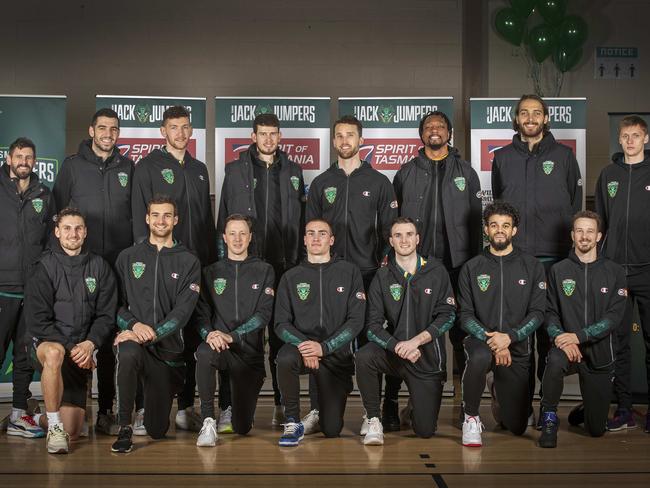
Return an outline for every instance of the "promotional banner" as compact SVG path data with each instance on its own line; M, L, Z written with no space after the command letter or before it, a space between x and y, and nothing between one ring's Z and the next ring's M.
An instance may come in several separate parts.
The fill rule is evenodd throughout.
M165 143L160 131L164 112L169 106L182 105L187 109L190 114L193 133L188 145L188 150L192 156L205 163L206 153L206 131L205 98L170 97L130 96L96 95L96 109L105 108L111 108L117 113L120 120L120 136L117 144L122 154L131 159L136 163L155 149L161 148Z
M492 201L491 180L491 170L494 152L500 148L512 142L514 110L519 98L502 98L498 99L472 98L470 102L471 120L471 158L472 164L480 179L484 205ZM583 181L585 181L586 169L586 98L545 98L549 108L549 120L552 133L558 142L567 145L573 150L579 165Z
M226 164L238 159L241 152L246 151L252 142L253 122L257 114L272 113L279 117L281 137L280 149L286 152L291 159L302 167L306 188L318 174L329 167L330 136L330 97L215 97L215 192L218 203Z
M363 125L363 137L364 141L360 149L360 155L362 160L370 161L373 167L385 174L392 181L395 174L400 167L414 157L422 146L418 130L420 119L427 113L431 111L443 111L453 122L453 97L390 97L386 98L338 98L338 115L355 115Z

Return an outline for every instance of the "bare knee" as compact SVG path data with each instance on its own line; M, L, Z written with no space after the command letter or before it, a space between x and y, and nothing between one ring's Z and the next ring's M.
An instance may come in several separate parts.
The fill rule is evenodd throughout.
M65 349L61 344L50 342L44 342L37 347L37 356L44 368L55 369L60 369L65 357Z

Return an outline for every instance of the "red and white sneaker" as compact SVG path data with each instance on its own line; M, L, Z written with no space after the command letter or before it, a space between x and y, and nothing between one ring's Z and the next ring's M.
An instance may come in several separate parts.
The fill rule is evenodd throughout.
M26 438L40 438L45 437L45 431L39 426L35 422L32 416L25 415L14 421L9 421L6 434L14 436L20 436Z
M482 447L482 442L481 433L483 429L483 425L478 417L469 416L463 423L462 428L462 442L463 446L472 447Z

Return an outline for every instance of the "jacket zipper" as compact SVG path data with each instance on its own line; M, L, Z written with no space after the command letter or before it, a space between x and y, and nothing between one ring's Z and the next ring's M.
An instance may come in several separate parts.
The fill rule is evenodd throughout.
M189 245L188 247L192 250L196 249L193 244L192 231L192 214L189 196L189 188L187 180L187 176L184 165L181 165L181 170L182 168L184 178L185 186L186 197L188 212L188 225Z
M629 218L630 199L631 191L631 176L632 166L628 164L628 182L626 200L626 213L625 236L625 267L627 268L629 263L628 262L628 240Z
M264 232L264 246L263 255L266 256L268 246L267 242L268 226L268 218L269 196L269 180L270 174L269 167L267 164L266 171L265 208Z
M587 305L588 295L588 270L588 263L585 263L584 268L584 326L587 327L588 323L588 312L587 308L588 304Z
M434 162L434 217L433 240L433 257L437 257L437 233L438 211L438 164Z
M319 325L322 329L323 327L323 302L322 281L322 265L320 265L319 268L319 300L320 304L319 317Z
M347 250L348 246L348 237L349 233L348 226L348 212L349 190L349 182L350 176L346 174L346 187L345 210L345 216L344 220L345 228L345 247L344 245L345 258L348 258L348 254Z
M156 305L157 301L157 297L158 275L158 271L159 259L160 251L157 251L156 256L154 275L154 287L153 308L154 328L157 323L157 309Z
M499 256L500 272L500 290L499 313L499 331L502 332L503 320L503 273L502 256Z
M236 264L235 265L235 303L236 321L239 322L239 318L238 299L238 275L239 263L238 263Z
M407 280L406 295L406 315L407 319L406 324L406 340L410 339L409 327L410 317L410 280Z

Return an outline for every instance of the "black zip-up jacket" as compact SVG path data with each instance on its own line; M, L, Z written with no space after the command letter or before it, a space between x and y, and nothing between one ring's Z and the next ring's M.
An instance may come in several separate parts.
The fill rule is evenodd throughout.
M506 256L494 256L488 248L465 264L460 271L459 286L460 323L463 330L483 341L487 341L486 332L500 332L508 334L512 342L510 346L511 353L520 356L531 354L530 335L543 323L546 306L546 280L543 265L534 257L520 251L516 248Z
M278 160L275 164L280 164L280 193L282 213L281 217L283 237L284 260L283 267L286 269L297 264L303 254L303 240L305 221L305 190L302 170L300 166L289 159L286 153L277 149ZM225 227L226 218L232 214L237 213L249 216L256 220L259 212L263 212L268 209L257 209L255 204L253 159L256 152L256 147L253 143L247 151L242 152L238 160L226 164L224 181L222 186L217 225L217 231L219 248L218 252L220 260L226 256L226 252L222 237Z
M387 247L391 224L398 215L397 202L392 185L386 176L371 167L370 163L364 162L348 176L336 163L323 173L316 177L309 188L307 202L306 221L316 218L323 218L333 225L335 240L332 250L340 257L354 263L363 271L376 269Z
M433 239L437 232L435 218L432 226L430 214L437 215L436 205L441 202L452 268L458 267L480 252L482 245L482 223L481 216L482 206L480 182L476 172L469 163L461 159L457 149L449 146L449 153L444 162L445 168L444 174L440 174L439 166L442 162L431 161L421 148L418 156L402 166L395 176L393 182L401 216L409 217L416 222L421 239L418 251L423 255L434 256L436 251ZM441 195L438 195L438 188L441 188ZM440 186L438 178L442 178Z
M131 198L134 166L131 160L121 155L117 147L114 148L112 154L104 161L93 152L91 139L80 142L78 153L65 159L57 176L53 189L56 205L60 209L70 206L79 209L84 215L88 232L85 243L86 249L105 258L113 265L119 252L133 244Z
M47 341L62 344L68 352L77 344L86 340L92 341L98 349L110 336L114 326L117 303L117 291L115 279L109 264L102 258L91 253L83 252L76 256L70 256L65 253L58 243L54 242L51 250L44 252L26 285L25 294L25 318L28 338L36 344Z
M186 151L183 165L164 149L156 149L137 163L134 176L132 203L133 215L133 228L135 243L148 239L149 231L145 218L149 201L157 194L167 195L174 199L177 205L179 220L174 229L175 238L197 254L202 265L207 265L216 261L216 235L210 191L209 177L206 165L195 159Z
M589 367L595 369L612 366L615 360L615 338L613 333L623 317L627 294L625 274L623 267L600 255L594 263L582 263L572 249L568 258L553 265L549 273L548 306L546 316L546 329L552 341L560 334L567 332L576 334L580 342L579 347Z
M612 163L601 171L595 190L595 208L603 222L603 239L602 249L607 257L626 267L650 264L650 219L647 212L650 207L650 151L645 151L645 157L642 162L634 164L625 164L623 152L612 155Z
M197 324L200 336L204 340L211 331L218 330L231 335L233 339L232 350L256 362L263 363L264 351L264 332L272 317L274 298L274 288L275 278L272 266L256 257L249 257L243 261L236 261L226 258L203 269L202 276L203 280L201 296L197 308Z
M418 374L423 375L446 372L446 356L444 334L453 326L456 315L455 300L449 277L442 263L435 259L429 259L409 279L405 278L403 270L392 260L387 267L380 268L371 283L368 296L367 338L393 353L398 342L408 340L425 331L430 334L432 341L420 347L422 355L415 364L406 361L406 366ZM386 320L388 328L383 328Z
M23 292L25 280L29 273L30 268L36 263L47 244L49 235L53 227L53 217L56 212L54 200L49 189L40 182L36 173L31 173L28 187L22 194L18 192L16 181L10 177L9 166L5 163L0 169L0 247L0 292L19 294Z
M513 136L513 142L495 152L492 168L492 191L494 199L504 200L514 205L519 211L521 217L514 243L524 252L540 257L544 256L565 257L572 245L570 235L572 216L582 208L582 183L580 171L576 158L570 148L557 142L551 133L547 133L530 153L527 142L522 142L518 133Z
M316 264L305 261L284 273L278 285L275 315L275 331L279 338L285 342L296 346L308 339L321 343L324 357L329 357L348 366L353 363L351 343L362 330L364 326L366 299L360 272L356 265L333 256L328 263Z
M136 321L153 327L157 337L148 344L149 351L159 359L173 366L183 364L184 339L182 330L189 320L194 310L200 294L200 264L196 256L178 242L171 248L164 247L159 251L148 239L123 251L118 257L116 264L116 270L119 279L122 305L117 312L117 326L123 330L131 330Z

